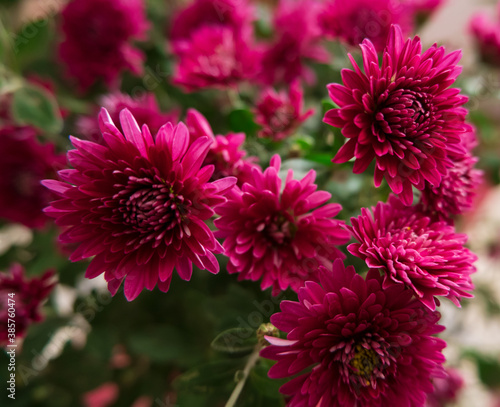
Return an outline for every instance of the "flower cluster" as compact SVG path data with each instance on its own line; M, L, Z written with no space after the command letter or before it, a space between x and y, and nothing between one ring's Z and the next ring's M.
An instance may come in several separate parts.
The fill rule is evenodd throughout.
M66 153L69 169L51 144L40 145L35 128L19 126L28 114L17 106L17 124L0 128L0 217L35 228L43 225L48 214L60 228L59 241L68 248L71 262L87 260L86 279L102 276L113 296L122 286L126 300L133 301L144 289L168 292L175 273L188 282L195 270L217 274L222 263L232 281L252 280L275 296L289 289L296 301L284 301L265 332L284 331L288 339L264 335L262 328L251 362L259 355L276 361L269 371L270 378L291 378L281 389L290 407L345 407L422 406L454 397L461 382L443 369L445 342L435 336L445 328L438 325L440 296L460 307L462 299L472 297L475 254L466 248L467 236L456 231L454 217L472 208L474 195L482 178L473 150L477 143L474 127L466 121L465 96L453 85L461 71L459 50L450 53L436 44L423 51L419 37L404 39L418 25L416 16L432 12L442 0L282 0L256 5L250 0L192 0L172 9L167 24L149 38L144 0L71 0L62 8L59 53L67 73L87 95L82 102L67 98L84 113L64 125L75 126L78 137L69 137L73 147ZM39 305L52 289L51 272L30 281L24 278L22 267L15 264L7 275L0 273L0 298L13 291L19 304L18 332L22 335L30 322L40 320ZM349 54L353 69L338 69L338 82L326 85L331 101L322 121L339 129L334 133L317 119L316 130L309 97L324 95L326 80L318 90L311 87L339 68L324 40L360 47L362 64ZM369 191L348 203L336 184L346 174L330 165L353 160L353 172L379 188L385 179L389 189L378 189L374 200ZM121 75L125 71L140 74L147 52L148 62L160 59L167 70L173 60L172 76L154 88L146 86L140 96L126 88L139 79ZM492 56L496 38L485 26L474 30ZM166 36L166 50L149 43L159 33ZM9 117L11 107L0 105L0 121ZM341 216L342 206L354 216L348 225ZM333 158L324 146L337 145L342 145ZM270 10L268 21L256 21L266 7ZM166 94L175 110L162 111ZM306 136L297 130L309 118ZM293 143L280 142L298 131ZM0 345L8 338L0 331Z
M25 272L22 266L16 263L12 265L7 272L0 272L0 320L2 323L0 331L0 346L4 346L8 343L10 343L7 329L8 323L8 299L10 298L15 305L15 317L11 318L15 324L15 339L19 339L24 336L27 329L31 323L41 321L43 317L41 313L41 304L49 295L55 285L53 271L47 271L40 277L36 277L29 279L24 276Z

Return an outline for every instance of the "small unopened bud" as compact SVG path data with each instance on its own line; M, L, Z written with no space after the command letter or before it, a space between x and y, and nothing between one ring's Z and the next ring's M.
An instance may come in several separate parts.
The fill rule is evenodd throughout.
M259 344L262 347L268 346L269 342L265 339L265 336L268 336L279 337L279 331L273 324L269 323L262 323L257 330L257 336Z

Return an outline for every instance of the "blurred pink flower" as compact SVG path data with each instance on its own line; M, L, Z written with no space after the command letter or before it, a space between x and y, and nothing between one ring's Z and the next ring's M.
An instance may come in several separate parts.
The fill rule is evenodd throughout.
M279 389L289 397L288 407L381 407L424 406L426 395L432 391L430 378L442 373L442 364L445 359L441 351L447 345L444 341L433 336L445 328L437 324L440 314L427 309L412 297L412 292L401 285L385 287L378 270L369 270L366 280L356 273L352 265L345 268L341 260L335 260L332 271L321 268L318 282L307 281L298 292L298 301L281 301L281 312L271 316L271 323L288 334L286 339L265 336L271 344L261 351L260 356L278 361L269 369L269 378L293 378Z
M226 26L203 26L194 32L189 40L176 42L178 61L173 79L174 83L182 86L188 91L192 91L205 88L218 88L222 89L234 87L239 83L255 76L258 66L258 52L252 48L251 41L248 37L235 36L234 31Z
M460 390L464 387L465 383L460 373L456 369L450 368L446 368L444 377L440 377L432 378L432 381L434 388L433 392L429 394L426 402L425 407L446 407L455 402L458 401L458 397Z
M135 299L144 288L151 290L157 285L161 291L168 292L174 268L183 280L191 279L193 262L198 268L215 273L219 272L219 264L213 253L222 253L222 248L205 222L214 215L213 208L227 200L223 197L235 182L236 178L223 178L212 183L208 182L213 172L213 166L202 166L211 144L209 137L201 137L191 143L187 128L182 122L175 126L169 123L162 127L154 138L145 124L141 130L131 113L126 109L119 113L123 135L117 128L104 108L98 118L104 141L103 145L70 137L75 149L68 152L68 159L74 169L59 172L60 181L48 180L43 183L61 198L52 202L45 212L56 218L56 224L67 228L60 238L61 243L79 244L70 257L73 262L93 256L86 272L86 278L93 278L103 273L110 291L114 296L124 279L124 294L129 301Z
M76 80L81 90L85 91L101 79L107 86L115 87L120 74L123 70L129 70L136 74L141 74L144 54L130 43L134 40L144 40L149 24L146 18L143 0L71 0L62 11L62 33L64 38L59 47L59 54L64 64L68 76Z
M43 209L53 197L53 194L41 185L40 181L46 178L55 177L56 171L65 167L66 163L64 155L56 154L54 145L50 143L41 144L37 141L36 132L32 127L7 126L0 129L0 149L2 156L0 163L0 217L13 222L21 223L30 228L42 228L48 220L47 216L43 213Z
M390 33L391 25L398 24L401 28L405 36L411 33L413 28L413 12L411 5L404 5L398 1L390 0L328 0L323 3L323 9L319 16L320 25L324 34L331 38L339 38L346 43L352 46L356 46L362 43L364 39L369 39L377 51L383 51Z
M111 118L116 125L118 130L122 131L119 121L119 113L125 108L129 110L137 121L140 126L146 124L152 133L156 134L161 126L169 122L174 124L178 122L179 116L179 111L177 110L165 113L161 112L154 94L150 93L145 93L138 97L134 97L118 92L114 92L100 98L99 104L107 110ZM102 135L99 128L98 117L98 110L95 114L88 116L81 116L76 122L77 133L81 135L88 140L99 143L103 142Z
M290 286L295 291L307 280L317 280L316 272L320 264L331 269L331 261L345 256L336 246L344 244L349 240L349 233L343 228L344 222L332 218L340 212L341 208L339 204L325 204L331 197L330 192L318 191L314 183L315 173L312 169L302 180L293 180L293 172L289 170L282 190L282 183L278 175L281 163L279 156L275 155L271 160L270 167L263 172L257 168L252 169L252 178L242 186L241 191L237 186L229 192L227 202L215 209L220 216L214 223L218 230L216 236L224 240L223 246L229 259L227 269L229 273L239 273L239 280L261 280L261 288L265 289L272 286L274 295Z
M296 79L303 79L310 84L315 81L315 73L305 64L307 60L326 63L330 60L330 56L326 49L320 44L322 36L318 23L318 17L321 11L320 2L312 0L281 0L274 15L273 25L275 30L275 40L263 46L261 66L261 71L258 76L259 80L268 85L272 85L282 83L289 84Z
M460 306L460 299L473 297L470 293L473 289L470 275L476 270L473 264L477 258L465 245L467 239L467 235L456 233L454 227L444 222L435 222L420 212L417 206L406 206L392 194L387 203L379 202L371 211L362 207L360 216L351 220L350 230L357 242L348 246L349 253L366 261L368 267L380 270L384 273L384 287L395 285L402 285L411 289L419 300L432 311L440 304L437 295L449 298L455 305Z
M454 159L454 166L448 169L446 174L443 177L439 186L434 187L426 183L426 187L422 191L420 202L423 211L433 218L444 221L451 222L453 215L459 215L471 210L479 187L483 180L483 171L475 168L478 158L469 153L467 153Z
M461 106L467 101L467 97L460 94L460 89L450 88L462 70L457 64L461 55L460 50L445 55L445 48L435 45L423 52L419 37L404 41L401 29L397 26L392 26L381 65L375 47L368 39L362 43L364 74L350 55L354 70L342 70L343 85L333 83L328 85L330 97L339 107L326 112L323 122L342 129L342 133L348 140L337 153L332 162L339 163L346 162L355 157L353 172L358 174L364 172L375 159L374 183L378 187L385 178L393 192L399 195L405 204L410 205L413 200L412 185L422 191L427 183L437 187L453 163L449 156L460 142L462 134L466 132L465 117L467 110Z
M83 398L82 402L85 407L108 407L114 404L118 398L119 394L119 388L117 384L112 382L107 382L94 389L83 394Z
M295 81L290 85L288 95L283 91L278 93L272 88L267 88L262 92L254 110L255 112L255 122L263 127L258 134L259 137L266 137L278 141L282 140L293 133L303 122L313 114L313 108L303 112L303 91L298 81Z
M499 19L500 9L494 21L492 19L490 15L483 13L474 14L470 21L470 31L476 42L480 56L483 61L496 67L500 67L500 17Z
M178 41L184 41L189 40L194 32L203 27L209 26L214 27L227 27L239 37L245 37L253 32L252 24L255 19L255 11L249 0L193 0L190 5L180 10L174 15L169 35L172 44L175 50Z
M253 32L254 8L245 0L195 0L192 4L181 10L174 16L170 33L170 40L174 54L178 57L174 77L174 83L183 86L186 90L191 91L206 88L224 88L236 86L239 82L252 78L255 74L258 67L259 54L253 44Z
M0 272L0 319L1 323L0 334L0 346L2 347L9 343L13 344L10 339L18 340L24 336L29 325L35 322L40 322L43 318L41 311L42 304L49 295L55 285L53 270L47 271L40 277L26 278L24 268L19 264L16 263L11 265L8 271L4 272ZM9 337L8 324L8 318L15 320L15 338ZM9 301L14 303L15 314L14 318L8 317Z

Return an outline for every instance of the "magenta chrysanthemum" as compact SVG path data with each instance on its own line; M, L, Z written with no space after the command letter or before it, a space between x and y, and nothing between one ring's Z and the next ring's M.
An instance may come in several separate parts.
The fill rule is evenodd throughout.
M143 39L149 26L145 14L143 0L71 0L62 11L62 29L65 39L60 45L59 53L66 66L67 72L70 76L76 79L81 89L86 90L100 79L109 86L115 85L121 70L129 70L137 74L142 72L143 53L132 46L131 41Z
M351 265L345 269L341 260L336 260L333 266L333 272L322 269L319 275L320 284L309 281L298 292L299 302L281 301L281 312L273 315L270 320L277 328L288 333L287 340L271 337L265 337L272 344L261 351L261 356L278 361L269 371L270 378L281 378L299 375L281 387L280 391L290 397L288 407L378 407L397 406L420 407L424 405L426 396L433 389L430 378L441 373L444 357L441 352L445 345L445 341L431 336L445 329L438 325L439 314L428 310L412 297L412 292L399 285L384 288L382 278L376 270L370 270L365 280L357 274Z
M37 141L35 129L28 127L6 126L0 129L0 149L2 156L0 163L0 217L13 222L19 222L30 228L38 228L43 227L49 218L43 212L43 208L53 199L53 194L40 185L40 181L46 178L55 177L56 171L65 167L66 161L64 155L56 154L52 143L41 144Z
M146 124L152 134L156 134L162 125L168 122L176 123L179 118L179 111L174 111L166 113L161 112L155 97L154 93L145 93L137 97L133 97L119 92L115 92L101 97L99 104L107 110L111 118L121 132L123 132L119 123L119 114L124 109L128 109L136 120L139 126ZM89 116L81 116L76 123L78 132L88 140L102 143L102 135L99 129L97 114Z
M435 45L422 54L419 37L404 42L400 28L393 25L383 56L381 68L376 50L370 41L365 40L361 46L364 63L364 74L352 57L350 58L355 70L342 70L343 85L335 84L328 85L330 97L340 108L327 111L323 121L342 130L342 134L349 139L332 160L337 163L345 162L355 157L353 172L363 173L375 158L375 185L379 187L384 177L394 192L408 205L413 201L412 185L422 191L426 182L438 187L442 178L453 164L447 152L460 142L460 138L467 128L464 123L466 111L462 106L468 99L460 94L460 89L449 88L461 71L457 64L461 54L459 50L446 55L444 48Z
M402 28L405 35L409 34L412 30L413 26L412 19L412 10L408 5L404 5L393 0L329 0L323 3L323 9L319 16L319 23L324 34L332 38L339 38L346 43L352 46L356 46L361 43L366 39L370 40L378 52L382 51L389 36L392 24L397 24Z
M379 202L372 212L365 208L361 210L361 216L351 219L352 226L348 228L359 243L348 245L349 252L365 261L368 267L384 271L384 287L395 285L403 285L410 288L421 302L434 311L438 301L435 296L447 297L459 307L461 297L472 297L470 292L473 288L470 276L475 270L473 263L476 259L475 255L464 246L467 239L466 234L456 234L454 227L444 222L434 222L419 211L418 207L407 207L391 194L388 203Z
M62 181L45 181L45 185L62 198L53 202L46 212L56 218L56 224L68 228L60 237L61 242L79 244L69 259L76 261L95 255L87 270L86 277L93 278L103 273L110 290L114 295L125 278L124 293L128 300L135 299L143 288L151 290L157 285L164 292L168 290L174 267L182 279L189 280L192 273L192 264L216 274L220 268L214 254L223 251L205 222L214 214L213 208L226 201L223 195L235 184L235 178L224 178L211 183L207 182L213 173L213 166L201 166L212 143L209 138L201 137L191 143L186 126L181 123L175 126L167 122L153 139L147 126L140 128L128 110L121 111L120 117L123 135L116 127L104 108L98 118L104 141L103 145L71 138L76 149L68 152L68 159L74 169L58 172Z
M268 88L264 90L256 104L255 113L255 122L263 127L258 134L259 137L266 137L278 141L282 140L294 132L300 124L313 114L312 108L303 113L303 91L298 81L294 81L290 86L288 95L284 92L277 92L272 88Z
M420 202L423 211L433 218L449 222L453 215L458 215L471 210L476 192L482 181L483 172L475 168L478 158L472 155L472 150L475 146L477 142L474 129L471 125L468 133L463 135L461 146L464 152L460 151L450 154L453 161L453 165L443 177L439 186L433 187L426 182L426 186L422 192Z
M175 48L178 41L182 41L189 40L192 34L202 27L207 26L224 26L229 28L238 36L247 36L252 30L252 24L255 17L254 9L249 0L195 0L188 6L182 9L174 16L169 36Z
M40 277L35 277L28 280L24 275L24 268L19 264L13 264L7 272L0 272L0 321L2 322L0 330L0 346L4 346L9 343L12 344L9 339L19 339L24 336L27 328L34 322L40 322L43 318L41 311L41 304L48 296L55 285L54 276L54 271L47 271ZM15 332L14 336L9 336L8 325L8 318L15 321ZM15 317L9 317L9 302L12 302L15 313Z
M230 133L226 135L214 135L210 125L204 116L194 109L188 109L186 117L186 122L190 135L192 141L199 137L208 137L213 141L204 162L205 165L214 165L214 172L212 176L212 181L223 177L232 176L238 178L237 185L241 187L243 184L251 179L251 169L254 167L261 169L256 163L258 157L246 157L246 151L242 148L245 141L245 133Z
M281 163L279 156L275 155L271 160L270 167L263 172L257 168L252 169L252 178L240 189L236 186L228 195L228 201L216 209L220 217L214 221L218 229L215 236L224 239L223 246L229 259L227 269L229 273L239 273L239 280L261 280L262 290L272 286L274 295L289 287L296 290L307 280L317 280L316 273L319 264L329 268L333 259L345 257L335 245L345 244L349 239L349 234L344 230L342 221L333 219L342 208L339 204L324 204L332 197L327 191L316 191L317 187L314 183L315 173L312 169L301 181L293 179L293 172L289 169L283 190L278 175Z
M281 83L288 84L297 79L303 79L308 83L314 83L316 74L305 64L306 60L326 63L330 60L330 56L326 49L320 44L321 38L321 32L318 25L318 15L321 10L318 1L304 0L297 1L287 0L281 0L275 14L273 23L276 33L276 37L274 41L264 47L261 65L261 71L258 77L264 84L271 85ZM298 31L297 27L302 27Z
M189 91L206 88L223 88L234 87L239 83L254 76L258 67L257 63L258 57L256 51L249 47L249 40L245 38L235 37L233 31L226 27L215 27L207 26L199 29L192 35L190 41L179 41L176 48L179 60L174 78L175 83L184 87Z
M445 407L450 405L450 403L455 403L458 399L458 395L465 384L464 380L459 371L452 368L446 368L444 377L438 377L432 379L434 390L428 397L425 407Z
M204 0L196 0L193 4L182 10L174 17L170 36L171 44L174 52L178 58L174 82L190 91L209 87L224 88L236 86L239 82L252 78L255 74L258 67L259 56L253 45L253 29L252 22L254 18L253 8L247 3L234 0L222 0L218 1Z
M483 13L475 14L470 21L470 30L477 44L480 56L483 61L499 68L500 64L500 4L497 7L497 13L495 21L492 20L490 15Z

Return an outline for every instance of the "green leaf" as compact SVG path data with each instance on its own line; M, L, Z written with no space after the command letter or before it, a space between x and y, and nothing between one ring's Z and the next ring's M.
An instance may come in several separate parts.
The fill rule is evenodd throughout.
M211 345L214 350L227 353L248 353L252 351L258 342L255 331L243 328L232 328L221 333L212 341Z
M57 133L61 131L63 123L55 98L47 91L40 87L33 85L26 85L14 93L11 109L14 119L18 124L25 125L32 125L48 133Z
M281 399L282 395L280 394L279 389L282 385L286 383L287 379L272 379L268 377L268 372L270 367L274 362L265 359L261 359L259 362L250 373L250 382L255 390L267 397L275 399Z
M21 66L26 66L35 60L46 57L51 37L54 33L53 27L51 24L50 19L40 19L23 25L15 34L13 32L11 35L12 46L14 54Z
M329 152L325 153L315 152L314 152L307 154L305 157L305 159L327 166L332 166L332 162L333 154Z
M310 136L306 135L299 135L293 140L296 145L298 146L301 151L306 152L310 151L313 148L314 144L314 138Z
M254 135L259 128L259 127L254 121L254 117L252 112L248 109L236 109L230 113L228 118L229 126L233 132L243 132L248 135Z
M325 98L321 100L323 114L329 110L337 108L339 108L339 106L335 104L332 100L328 98Z
M500 362L493 358L488 356L482 355L474 351L470 351L465 354L473 359L474 359L477 365L480 381L486 386L491 389L500 389Z

